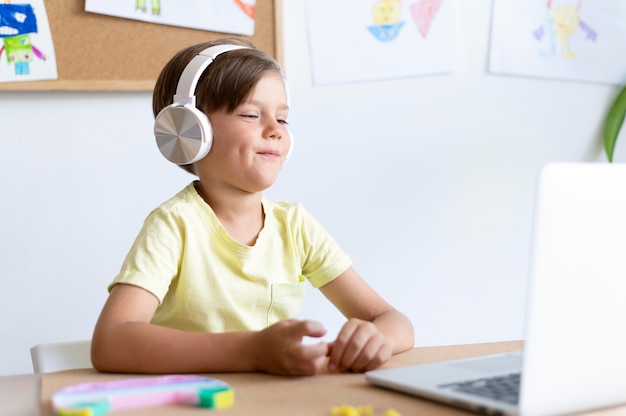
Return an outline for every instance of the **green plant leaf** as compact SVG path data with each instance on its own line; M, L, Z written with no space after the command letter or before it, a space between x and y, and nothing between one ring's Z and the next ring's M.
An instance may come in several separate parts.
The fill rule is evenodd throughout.
M610 108L605 121L604 128L604 145L606 154L609 162L613 162L613 154L618 136L626 114L626 86L624 86Z

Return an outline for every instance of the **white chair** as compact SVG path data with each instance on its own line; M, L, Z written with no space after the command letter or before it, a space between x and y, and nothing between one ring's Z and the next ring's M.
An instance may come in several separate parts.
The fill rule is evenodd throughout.
M72 369L87 368L93 368L91 361L91 340L82 340L80 341L62 342L38 344L33 346L30 350L33 367L35 373L45 373Z

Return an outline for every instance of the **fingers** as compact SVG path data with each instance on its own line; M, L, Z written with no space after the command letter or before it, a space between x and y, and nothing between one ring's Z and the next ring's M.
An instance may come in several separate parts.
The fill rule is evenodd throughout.
M298 328L302 331L300 334L301 338L303 336L315 337L318 338L326 335L327 330L324 328L323 324L317 321L309 320L305 320L301 321L296 321L299 323Z
M327 355L328 347L326 343L321 343L313 345L300 345L300 355L303 360L311 360L316 361L319 359L325 361Z
M292 375L311 375L317 373L324 364L328 351L328 346L324 341L311 345L302 344L302 337L321 337L327 332L319 322L311 321L285 320L273 325L258 333L259 337L255 354L259 369L273 374Z
M304 345L298 342L292 344L288 354L286 355L287 361L285 364L285 374L292 375L312 375L317 373L325 363L328 349L328 345L326 343L322 342L312 345Z
M309 320L294 321L291 335L299 343L293 346L297 357L297 362L300 367L293 372L300 375L311 375L317 373L323 365L328 354L328 344L322 341L315 343L308 340L303 344L304 337L313 339L323 337L327 331L320 322Z
M330 345L329 362L328 367L330 372L344 372L348 371L359 372L368 371L378 367L388 360L391 356L391 346L388 340L378 329L375 325L370 322L357 319L350 319L341 330L336 340Z

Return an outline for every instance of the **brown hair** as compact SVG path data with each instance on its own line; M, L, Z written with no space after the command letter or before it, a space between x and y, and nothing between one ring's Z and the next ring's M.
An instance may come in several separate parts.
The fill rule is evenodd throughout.
M237 38L223 38L217 40L196 44L183 49L173 56L161 71L154 88L152 101L153 111L155 116L164 108L172 103L177 87L179 79L186 65L199 53L209 47L222 44L231 44L245 46L245 49L238 49L218 55L200 77L195 90L197 108L208 115L216 111L224 109L231 114L250 94L260 79L269 72L274 71L283 75L280 65L268 54L258 49L249 41ZM180 166L190 173L195 174L192 164Z

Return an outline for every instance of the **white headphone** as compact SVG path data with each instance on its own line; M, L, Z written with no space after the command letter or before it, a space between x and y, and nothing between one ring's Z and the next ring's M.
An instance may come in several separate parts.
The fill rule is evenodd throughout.
M249 48L244 46L228 44L209 47L202 51L189 62L183 71L179 80L172 104L162 109L155 118L154 131L158 148L165 158L174 163L180 165L191 164L205 157L211 149L213 138L213 131L208 117L196 107L195 91L199 79L206 69L215 59L220 54L234 50ZM285 160L289 160L293 149L293 135L288 131L291 143Z

